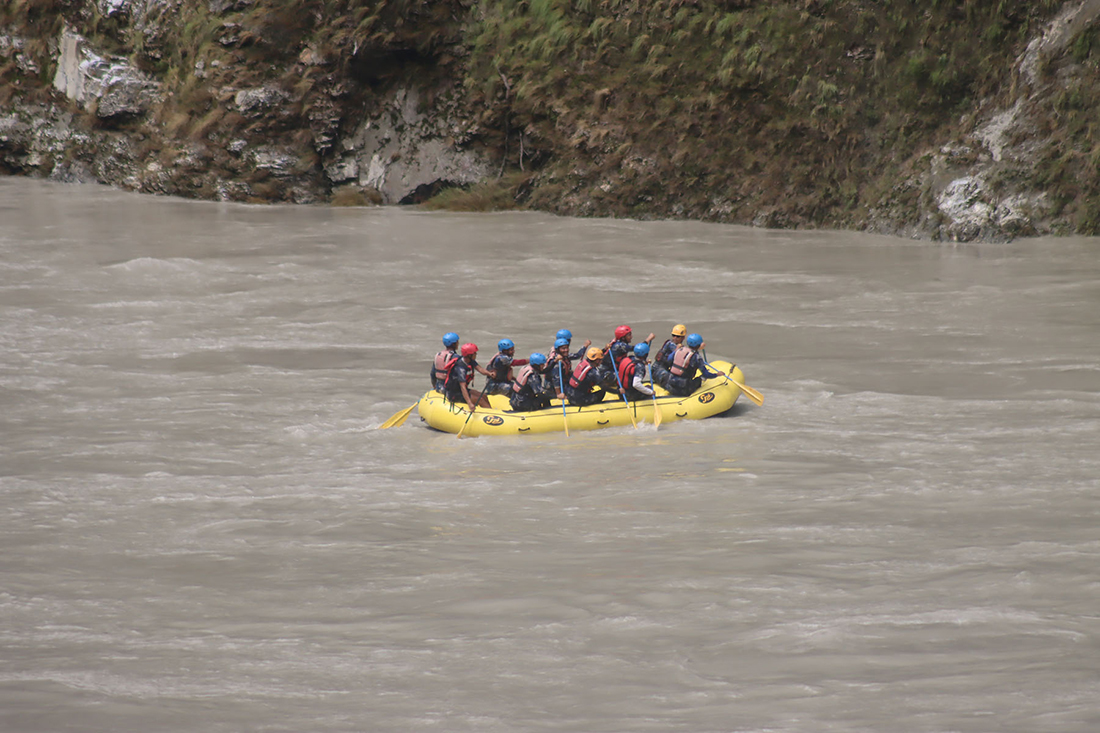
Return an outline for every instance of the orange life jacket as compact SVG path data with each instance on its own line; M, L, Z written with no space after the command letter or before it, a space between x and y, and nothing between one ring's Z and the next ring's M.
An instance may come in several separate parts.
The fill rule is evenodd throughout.
M573 372L569 381L569 385L572 389L576 389L593 368L592 364L586 359L582 359Z
M535 373L535 369L533 365L529 364L521 368L512 385L513 392L518 393L526 386L527 382L532 374Z
M564 356L551 349L548 353L548 374L551 370L556 370L557 368L555 361L556 360L561 362L563 374L566 373L572 373L573 367L568 353Z
M433 365L433 376L436 381L445 381L454 364L459 358L455 352L445 348L444 350L435 355Z
M695 352L689 347L685 345L680 345L673 355L672 363L669 369L670 373L678 377L683 375L687 369L690 361Z

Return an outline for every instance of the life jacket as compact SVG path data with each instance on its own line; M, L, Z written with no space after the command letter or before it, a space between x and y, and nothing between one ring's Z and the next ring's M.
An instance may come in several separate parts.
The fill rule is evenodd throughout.
M622 360L632 351L632 346L628 343L622 340L615 340L609 346L604 355L603 364L610 369L618 369Z
M580 361L576 368L572 373L569 382L570 388L577 389L588 374L593 368L592 364L586 359Z
M632 357L628 357L621 360L618 371L621 384L624 389L632 386L633 382L633 378L640 363Z
M433 365L433 377L434 381L445 381L458 358L460 358L455 352L445 348L444 350L435 355Z
M674 341L667 339L660 349L654 361L658 364L667 367L671 362L671 358L676 349L678 348Z
M529 364L521 368L513 383L512 388L514 393L519 393L526 387L531 375L535 373L535 369L533 365Z
M570 356L567 354L563 356L552 349L548 353L548 361L546 374L557 373L557 365L554 360L560 361L563 374L571 374L573 369Z
M671 374L678 377L684 376L695 353L691 348L681 344L677 349L673 355L672 362L669 370Z
M509 357L498 351L489 362L486 368L492 375L493 380L499 382L507 381L510 375L513 357ZM502 362L503 360L507 360L507 367Z
M448 364L445 385L445 390L452 390L456 385L452 384L457 380L453 379L454 373L454 367L460 359L456 358ZM473 381L475 374L475 370L472 363L466 365L465 383L468 385Z

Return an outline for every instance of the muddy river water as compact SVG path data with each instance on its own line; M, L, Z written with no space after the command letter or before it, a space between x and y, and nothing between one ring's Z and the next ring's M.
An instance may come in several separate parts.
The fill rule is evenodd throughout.
M98 188L0 177L0 731L685 732L1079 732L1100 728L1100 240L1051 239L972 245L918 242L840 232L785 232L696 223L564 219L536 213L450 214L391 208L264 207L147 197ZM621 322L662 341L676 322L704 335L710 357L735 361L766 403L740 402L722 418L588 433L460 440L411 420L396 429L376 429L426 390L428 364L446 330L480 344L484 364L500 337L513 338L521 355L548 348L558 328L604 343Z

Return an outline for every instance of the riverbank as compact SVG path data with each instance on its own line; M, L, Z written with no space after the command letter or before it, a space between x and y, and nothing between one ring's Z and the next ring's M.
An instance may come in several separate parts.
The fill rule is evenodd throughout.
M366 7L342 0L215 0L192 6L173 0L53 1L11 4L0 13L0 172L65 180L94 181L143 192L222 200L344 204L399 203L475 209L530 208L570 215L692 219L785 228L847 228L931 239L996 240L1051 233L1100 234L1100 146L1089 117L1099 93L1098 1L1003 2L993 8L945 3L846 0L602 2L504 1L378 2Z

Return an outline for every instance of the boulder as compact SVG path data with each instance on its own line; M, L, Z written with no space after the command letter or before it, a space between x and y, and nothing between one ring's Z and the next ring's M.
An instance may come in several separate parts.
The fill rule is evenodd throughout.
M161 101L160 86L122 58L102 56L94 51L83 37L66 29L60 39L60 55L54 80L54 87L89 111L93 109L100 118L109 118L125 115L138 116L144 114Z

